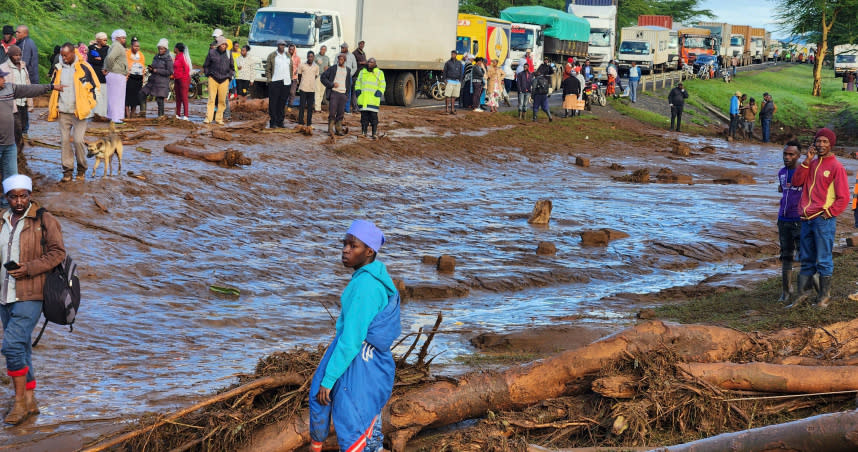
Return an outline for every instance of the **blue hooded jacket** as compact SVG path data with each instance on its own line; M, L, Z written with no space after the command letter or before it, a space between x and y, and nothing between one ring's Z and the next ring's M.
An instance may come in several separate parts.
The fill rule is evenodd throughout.
M332 420L341 450L347 450L365 441L379 414L391 395L394 380L395 364L390 348L401 333L400 312L400 297L384 265L377 260L358 269L353 275L341 298L342 312L337 321L337 334L322 359L312 380L309 397L311 439L316 442L323 442L329 433ZM316 398L321 385L331 389L331 403L326 406L320 404Z

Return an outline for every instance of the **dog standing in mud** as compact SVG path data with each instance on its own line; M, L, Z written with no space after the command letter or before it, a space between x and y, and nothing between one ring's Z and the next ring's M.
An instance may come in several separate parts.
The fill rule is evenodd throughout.
M117 175L121 174L123 147L121 138L116 132L114 123L110 122L108 135L104 138L100 139L95 142L88 145L88 158L95 157L95 162L92 172L92 176L94 177L100 161L104 161L103 177L112 174L112 168L111 161L113 156L116 155L118 160L118 168Z

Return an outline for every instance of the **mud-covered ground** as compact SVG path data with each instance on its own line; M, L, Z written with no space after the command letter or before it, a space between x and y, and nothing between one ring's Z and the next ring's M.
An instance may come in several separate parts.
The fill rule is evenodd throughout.
M380 141L357 138L358 115L347 115L351 135L333 141L324 135L325 119L317 117L313 137L286 130L253 129L266 115L236 112L225 140L212 137L211 127L172 120L130 121L120 129L126 139L122 175L75 182L60 185L59 151L45 145L60 144L56 126L35 118L30 130L29 165L39 176L35 197L61 218L67 249L79 264L84 298L74 333L52 324L33 355L42 414L30 423L0 432L0 450L72 450L144 412L173 410L228 384L270 352L330 340L340 293L350 275L339 265L339 240L353 218L369 218L381 226L388 238L380 257L406 289L402 328L409 333L434 322L437 311L445 312L444 331L433 343L437 372L458 374L468 366L462 359L480 349L548 353L580 345L627 325L641 308L732 286L773 274L776 266L776 173L781 164L779 146L747 145L656 130L604 108L580 118L535 123L514 119L514 115L462 112L452 117L434 109L382 108ZM165 145L176 142L202 151L239 150L252 159L250 166L232 169L163 152ZM630 235L603 246L584 246L580 233L606 227ZM553 200L552 220L546 227L527 224L528 215L538 199ZM441 274L429 262L443 253L457 258L455 273ZM647 168L650 184L616 180ZM239 288L239 297L220 295L209 290L212 284ZM536 255L539 241L553 242L556 255ZM91 123L89 141L105 134L106 123ZM838 231L851 232L850 222L843 218ZM191 111L199 118L204 105L194 104ZM589 166L576 166L576 158L589 159ZM850 175L857 165L846 160Z

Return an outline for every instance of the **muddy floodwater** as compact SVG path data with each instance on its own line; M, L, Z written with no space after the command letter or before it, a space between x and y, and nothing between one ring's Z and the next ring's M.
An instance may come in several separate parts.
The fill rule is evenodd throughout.
M275 136L257 143L228 143L254 159L250 167L232 170L162 152L164 144L198 132L171 128L142 144L151 154L126 145L122 176L59 185L59 150L30 147L30 166L45 177L36 196L59 216L67 249L79 264L84 299L74 332L51 324L33 356L42 413L26 431L56 432L87 428L85 423L177 408L232 382L237 373L251 372L257 360L273 351L328 341L333 334L339 296L350 275L340 264L340 239L353 218L371 218L386 232L387 241L380 256L394 277L427 293L451 293L436 299L409 299L403 303L403 329L410 332L432 324L439 310L444 313L443 333L432 342L437 364L454 364L457 357L474 351L468 340L481 332L502 332L566 322L613 328L632 322L635 312L646 304L618 294L654 293L670 287L696 284L715 275L728 282L748 271L757 276L774 273L773 267L742 271L746 260L737 251L749 245L763 246L770 260L775 254L776 172L781 164L779 146L742 145L742 162L721 158L737 149L718 141L716 154L700 157L684 166L684 173L705 180L703 168L713 165L754 173L756 184L632 184L612 181L603 168L613 161L630 170L650 165L653 157L641 152L613 150L609 159L592 155L594 171L578 167L569 153L536 157L513 150L498 150L496 157L479 160L450 157L354 154L324 145L324 137ZM582 247L579 232L608 227L630 235L605 247ZM536 200L550 198L554 206L550 226L530 226L526 219ZM458 260L455 274L441 275L421 258L449 254ZM29 137L56 144L55 125L35 122ZM237 287L240 297L221 296L208 290L212 283ZM554 242L557 256L536 256L538 241ZM0 431L0 443L13 444L21 430ZM691 141L692 149L711 143ZM94 198L107 208L107 213L95 206ZM130 170L146 180L126 176Z

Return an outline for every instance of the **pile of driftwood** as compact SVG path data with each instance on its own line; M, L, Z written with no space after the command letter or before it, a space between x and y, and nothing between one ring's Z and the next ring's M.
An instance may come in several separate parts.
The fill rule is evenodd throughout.
M779 422L811 413L854 408L854 394L858 389L858 374L853 367L858 351L858 319L821 328L794 328L766 334L742 332L715 326L674 324L658 321L645 322L583 347L500 372L473 372L456 379L443 379L398 388L385 411L383 429L394 451L401 451L422 429L453 424L468 419L484 419L476 426L433 443L432 450L526 450L530 441L546 446L606 445L643 447L665 440L664 430L675 432L673 438L693 439L713 436L700 442L661 450L766 450L775 438L781 450L855 450L858 445L858 425L852 412L750 430L723 438L715 435ZM309 441L306 405L290 404L291 413L279 413L277 419L244 426L234 440L216 448L209 441L205 450L285 451L298 449ZM267 398L266 386L257 386L225 407L255 404L254 398ZM186 440L184 447L163 447L163 450L190 450L206 442L206 437ZM291 391L306 386L306 380L289 380ZM194 422L170 416L170 426Z

